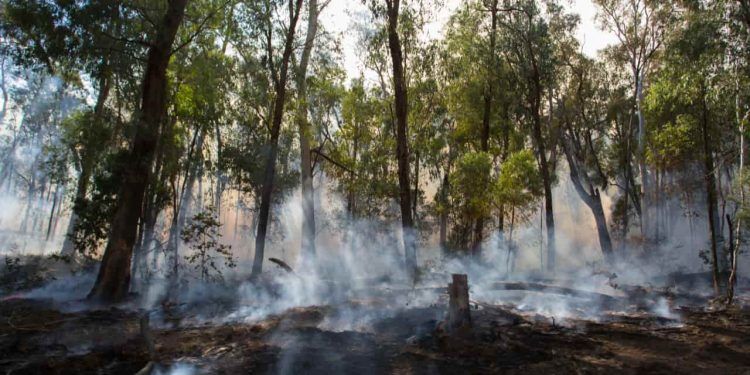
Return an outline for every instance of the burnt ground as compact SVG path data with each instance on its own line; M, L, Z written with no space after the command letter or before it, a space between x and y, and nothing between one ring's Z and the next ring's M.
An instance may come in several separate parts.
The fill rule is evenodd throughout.
M70 306L49 301L16 298L0 302L0 374L135 374L149 365L153 373L170 373L166 369L177 363L189 366L197 373L233 374L237 373L306 374L382 374L522 373L527 374L581 373L750 374L750 309L737 307L721 311L710 312L697 308L678 308L679 321L645 315L606 314L600 321L568 320L563 326L544 317L522 316L499 307L485 305L472 312L473 330L450 335L441 333L438 322L445 309L444 305L396 310L379 315L357 330L332 329L339 320L368 308L351 302L349 306L294 308L257 322L205 323L183 321L175 326L165 320L152 322L146 335L140 330L142 313L122 308L88 309L74 312ZM153 356L148 351L147 336L154 345Z

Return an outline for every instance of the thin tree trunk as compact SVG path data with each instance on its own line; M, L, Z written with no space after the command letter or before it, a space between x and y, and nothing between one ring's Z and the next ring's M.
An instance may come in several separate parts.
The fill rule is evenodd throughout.
M273 72L276 95L273 109L269 145L270 149L266 161L264 179L261 195L261 200L257 233L255 240L255 249L254 260L251 274L251 278L257 278L262 271L262 267L270 212L270 208L274 183L278 145L281 123L283 118L286 98L286 87L288 76L288 69L292 53L294 49L294 39L297 21L298 21L303 0L289 0L290 23L287 32L279 74L276 78L276 72ZM272 48L270 39L267 48Z
M439 219L439 241L441 250L443 255L447 255L448 251L447 237L448 215L448 192L450 187L449 176L449 170L445 170L440 193L441 203L442 207L441 208Z
M412 199L412 210L413 220L415 221L415 225L418 225L419 216L418 215L419 187L420 160L420 154L417 150L414 155L415 155L415 160L414 165L415 163L414 183Z
M643 113L643 77L640 71L634 69L636 106L638 119L638 155L641 184L640 205L641 209L641 231L644 238L643 244L647 249L651 240L651 225L649 196L650 188L649 176L646 164L645 149L645 117Z
M745 151L744 122L745 118L740 115L740 103L739 78L736 82L737 90L737 94L735 100L736 119L740 135L739 166L739 170L737 178L740 191L739 211L745 209L744 171ZM738 259L742 243L742 215L737 215L736 230L730 226L730 231L735 230L735 242L732 247L731 258L731 268L727 286L727 303L731 304L734 298L734 290L737 279Z
M215 126L217 153L216 182L213 201L213 205L216 211L217 216L221 221L222 207L222 198L226 185L226 177L222 169L221 165L223 157L222 153L223 149L223 143L221 131L218 121Z
M140 237L135 247L135 258L132 271L136 278L132 289L139 291L143 289L141 284L144 280L144 276L149 275L147 271L148 261L147 262L148 254L155 248L151 246L154 242L156 235L155 227L160 213L162 209L160 202L164 195L158 187L169 178L169 170L164 168L163 161L165 155L164 148L166 140L172 137L177 118L173 116L165 125L158 140L156 154L152 172L149 178L149 186L147 190L146 201L140 227ZM158 254L153 254L153 260L154 270L158 258Z
M126 297L129 289L131 274L131 261L138 223L141 213L159 130L166 104L166 73L172 51L171 50L178 29L182 21L188 0L169 0L166 13L161 21L154 40L149 49L143 84L140 111L130 153L130 162L126 164L122 175L123 181L118 196L117 204L110 231L110 235L94 286L88 296L89 299L113 302L121 301Z
M6 57L4 54L0 61L0 91L2 95L3 104L0 110L0 130L2 130L1 126L3 125L7 113L7 109L9 100L9 96L6 85Z
M494 88L492 76L496 73L494 69L496 65L494 56L496 43L497 13L498 0L491 0L489 12L490 10L491 23L489 52L491 56L489 62L486 91L484 95L484 102L481 137L481 151L485 152L489 152L490 126L493 101ZM473 255L477 258L481 258L485 217L479 217L475 223L474 234Z
M407 273L411 279L415 280L417 269L416 240L411 209L411 194L410 189L408 135L408 108L407 89L404 71L404 65L401 41L398 32L400 0L386 0L388 24L387 28L388 36L388 42L392 63L394 86L394 104L396 115L397 150L399 190L402 225L402 234L404 246L405 264Z
M178 282L180 243L181 245L180 235L189 215L192 211L194 191L196 181L200 181L199 170L202 163L202 152L205 135L205 131L201 126L196 132L188 154L188 167L187 174L181 190L178 204L174 209L174 214L170 229L167 249L171 255L171 271L169 277L171 292L174 292Z
M546 154L546 148L541 129L541 119L539 116L539 104L536 105L533 115L533 134L537 150L537 157L539 162L544 190L545 221L547 237L547 270L552 272L555 268L555 258L556 254L555 245L555 232L553 208L552 189L552 179L550 174L549 165Z
M710 242L710 246L713 280L713 285L716 296L719 296L721 291L720 280L720 272L717 243L718 217L718 210L716 198L716 186L713 155L709 130L708 117L708 109L704 99L703 102L703 111L701 124L704 158L705 175L704 178L706 186L707 202L707 218L709 226Z
M315 220L314 197L311 155L311 148L312 130L308 118L307 85L307 71L318 29L318 7L317 0L308 0L308 15L307 34L298 70L297 81L299 104L297 117L300 142L300 146L302 205L303 213L301 253L303 257L314 257L316 252L315 241L315 235L316 229Z
M46 234L46 241L49 241L52 231L52 227L55 216L55 212L58 206L59 193L60 189L60 185L57 183L53 197L53 202L49 217L47 229Z
M74 255L75 249L72 240L78 221L78 213L80 204L82 204L86 198L90 178L93 172L94 165L99 155L92 154L91 150L85 150L80 162L80 172L78 177L76 193L74 197L74 204L62 248L61 253L64 257ZM108 99L111 89L111 80L109 68L105 59L104 66L99 79L99 90L94 110L93 120L96 126L100 126L103 119L105 104Z

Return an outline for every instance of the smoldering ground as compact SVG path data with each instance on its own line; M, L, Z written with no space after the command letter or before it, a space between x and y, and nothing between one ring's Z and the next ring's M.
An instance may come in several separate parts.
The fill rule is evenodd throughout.
M495 233L485 242L482 261L457 257L442 259L438 248L429 244L431 238L427 235L420 252L422 271L416 285L404 275L399 225L375 220L340 221L341 203L335 194L322 188L316 258L300 258L298 251L302 216L298 194L291 194L275 213L276 235L267 255L290 264L291 272L267 261L262 278L248 282L251 254L245 242L232 242L234 254L238 254L238 267L222 269L222 280L203 283L183 259L182 282L177 295L169 296L167 280L152 277L130 302L106 310L83 302L94 278L94 269L80 270L78 275L61 274L37 289L4 295L2 304L14 312L5 329L24 328L40 336L51 330L58 333L37 343L39 348L58 345L58 358L110 361L113 368L141 368L152 362L153 373L209 373L250 368L267 373L385 373L399 369L413 372L438 373L460 369L471 355L456 351L454 339L443 337L439 326L445 317L447 301L445 289L452 273L468 274L477 342L460 341L467 351L482 348L490 353L506 353L494 359L476 353L480 373L496 367L554 362L545 345L529 352L528 345L538 345L539 334L577 343L576 350L588 351L590 340L596 340L599 325L621 324L623 332L644 329L672 330L678 337L696 326L709 295L695 288L690 296L680 296L680 285L671 285L663 277L666 267L645 262L634 267L631 258L611 266L601 261L591 220L563 184L555 191L558 196L558 232L560 267L554 275L541 273L539 217L516 230L515 267L509 267L507 242ZM45 303L47 314L65 314L51 319L51 326L26 319ZM147 353L142 317L149 316L146 326L157 354ZM95 322L105 313L114 315L106 329ZM84 337L70 332L87 325L92 333ZM243 238L226 231L234 225L224 223L224 239ZM128 353L102 354L102 348L120 348ZM97 337L93 345L76 342ZM634 288L641 288L644 292L633 298ZM699 262L692 272L703 271ZM682 263L672 270L685 270ZM191 251L182 243L182 253Z

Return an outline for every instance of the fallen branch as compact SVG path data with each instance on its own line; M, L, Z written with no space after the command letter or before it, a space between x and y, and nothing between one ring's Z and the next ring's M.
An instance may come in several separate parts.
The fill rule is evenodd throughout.
M293 269L285 262L277 258L270 257L272 258L267 259L272 262L289 273L294 273Z
M615 303L621 300L617 297L597 292L592 292L583 290L557 286L536 283L514 282L497 282L490 285L486 290L507 290L530 291L563 295L583 298L596 299L604 303Z

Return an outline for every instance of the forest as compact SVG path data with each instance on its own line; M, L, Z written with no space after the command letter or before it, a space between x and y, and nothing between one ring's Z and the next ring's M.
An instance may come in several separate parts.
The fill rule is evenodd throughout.
M750 206L750 174L745 174L750 120L750 0L0 0L0 357L0 372L7 374L443 374L750 373Z

